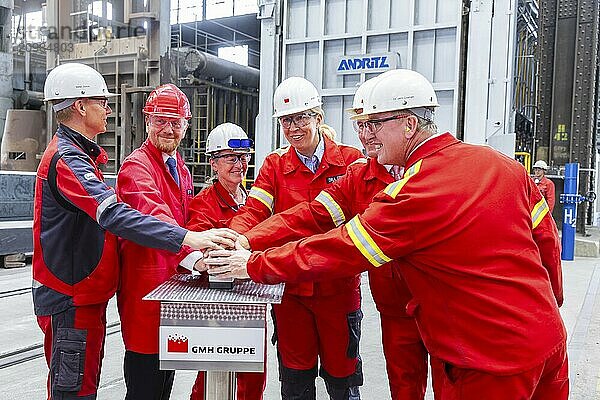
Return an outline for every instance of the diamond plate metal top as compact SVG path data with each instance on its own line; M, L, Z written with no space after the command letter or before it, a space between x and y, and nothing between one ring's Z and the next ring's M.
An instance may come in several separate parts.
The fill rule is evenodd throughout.
M210 321L241 321L256 320L265 321L266 305L246 304L202 304L180 303L169 303L161 303L161 319L168 320Z
M193 276L189 274L177 274L145 296L143 300L152 300L166 302L212 303L262 304L273 303L280 304L284 289L284 284L272 285L261 284L250 281L235 281L233 290L214 289L208 288L208 280L205 275L199 276Z

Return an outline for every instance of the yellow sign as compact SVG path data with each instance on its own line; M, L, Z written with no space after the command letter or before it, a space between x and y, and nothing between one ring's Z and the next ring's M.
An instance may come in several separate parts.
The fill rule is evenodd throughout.
M558 124L556 133L554 135L554 140L557 141L568 141L569 139L568 134L566 130L566 125L564 124Z

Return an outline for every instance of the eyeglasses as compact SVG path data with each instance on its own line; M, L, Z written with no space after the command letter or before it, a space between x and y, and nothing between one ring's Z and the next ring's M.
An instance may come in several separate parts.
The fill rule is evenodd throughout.
M218 159L222 159L227 163L233 165L237 163L239 161L243 164L247 164L251 158L251 154L246 153L240 154L235 154L227 153L229 154L224 154L210 157L214 160Z
M89 100L93 100L99 102L98 104L102 107L104 108L108 108L109 107L107 98L91 97L87 99Z
M187 121L183 118L175 120L171 120L159 117L154 117L150 119L150 123L154 126L159 129L164 129L169 124L174 131L179 131L183 130L187 128Z
M303 113L298 115L279 117L279 121L283 128L288 129L291 127L292 121L296 127L299 128L303 127L309 124L311 120L311 118L317 115L316 113Z
M383 123L391 120L400 119L412 116L412 114L400 114L402 115L397 115L389 117L364 121L364 125L363 129L370 133L374 134L382 129Z
M365 121L360 121L354 120L353 123L353 127L355 131L359 133L365 129Z

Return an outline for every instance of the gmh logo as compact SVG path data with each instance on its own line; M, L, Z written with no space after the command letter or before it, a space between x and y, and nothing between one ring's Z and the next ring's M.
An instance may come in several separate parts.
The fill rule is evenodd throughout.
M188 353L188 339L186 336L177 334L169 334L167 342L167 351L174 353Z

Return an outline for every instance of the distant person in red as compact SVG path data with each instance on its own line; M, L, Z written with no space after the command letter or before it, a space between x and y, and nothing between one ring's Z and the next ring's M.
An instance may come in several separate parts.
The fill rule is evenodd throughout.
M553 182L545 176L546 171L548 170L548 166L546 162L542 160L537 160L533 166L534 180L535 183L548 204L551 213L552 212L555 204L555 186Z

